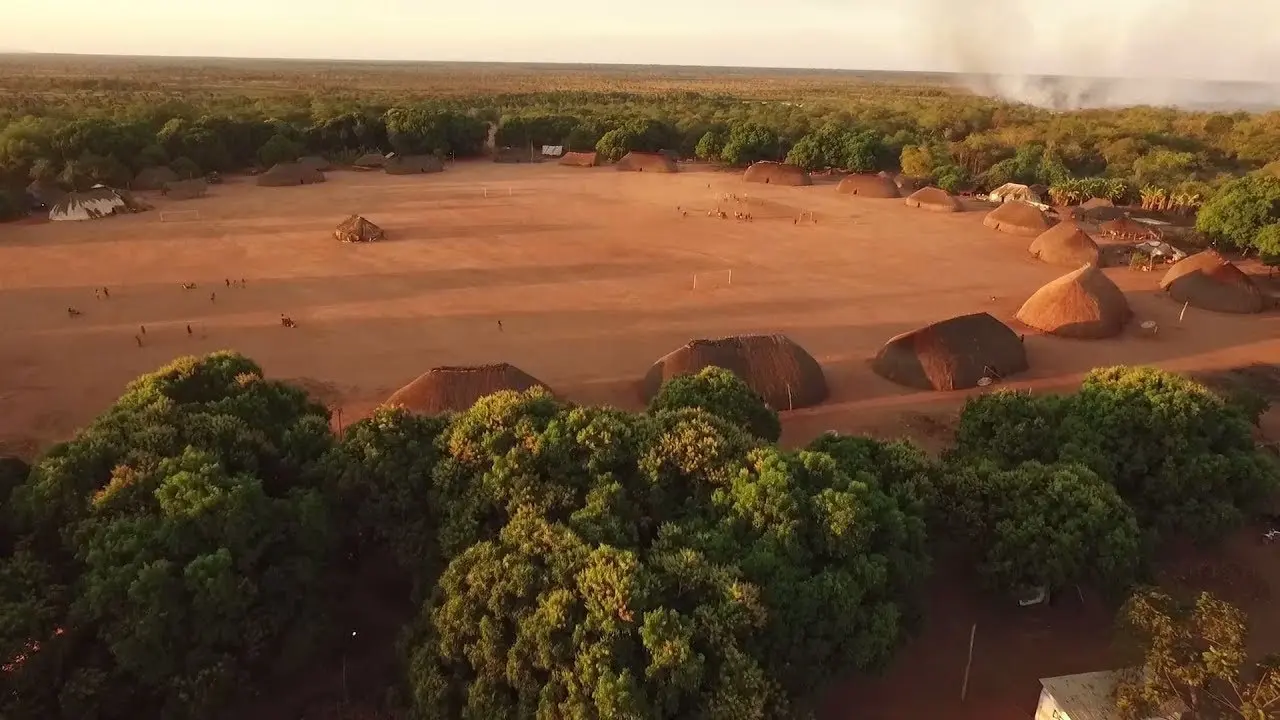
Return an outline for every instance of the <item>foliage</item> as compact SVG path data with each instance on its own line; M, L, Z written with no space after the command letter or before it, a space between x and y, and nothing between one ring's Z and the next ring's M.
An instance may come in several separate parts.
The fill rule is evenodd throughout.
M735 425L768 442L777 442L781 433L781 426L777 412L766 405L763 399L732 372L718 367L708 367L695 374L680 375L666 381L649 403L648 411L652 413L685 408L699 408Z
M803 137L792 147L786 158L786 162L811 170L830 168L837 168L853 172L872 172L882 167L887 151L882 139L872 131L865 130L859 131L844 127L837 123L827 123L818 130Z
M708 161L719 160L725 144L728 138L728 131L722 128L711 128L698 141L695 148L695 158Z
M754 123L743 123L732 126L721 151L721 161L732 166L742 166L765 160L778 160L782 155L780 139L776 132L762 125Z
M455 112L435 110L420 106L407 108L393 108L387 111L383 118L387 134L387 140L393 150L401 155L428 154L463 157L480 155L483 150L488 134L488 125L480 119Z
M934 152L927 146L910 145L903 148L900 155L900 166L903 174L909 177L932 179L939 161Z
M498 147L521 147L551 145L564 145L573 132L580 124L579 118L567 115L535 115L531 116L519 116L504 118L495 138Z
M1242 249L1258 247L1258 235L1264 227L1280 222L1280 178L1263 175L1252 175L1229 181L1220 188L1217 194L1204 204L1197 217L1196 227L1198 231L1229 247Z
M304 148L301 143L296 142L280 134L275 134L258 149L256 156L259 163L264 167L271 167L279 163L296 161L304 152Z
M1120 613L1120 624L1141 651L1141 661L1116 687L1117 708L1126 720L1141 720L1184 708L1195 718L1215 719L1266 720L1280 714L1280 657L1273 655L1256 664L1249 662L1247 621L1242 611L1208 593L1201 593L1192 604L1180 602L1157 590L1143 590L1132 596Z
M1260 258L1264 264L1274 268L1280 265L1280 221L1266 226L1258 233L1254 240L1254 247L1258 250Z
M26 202L20 193L0 188L0 222L10 221L23 217L26 213Z
M181 179L193 179L201 176L201 169L196 163L189 158L185 157L177 157L169 164L169 168Z
M934 181L936 186L951 193L958 193L968 189L971 183L971 179L965 169L957 165L947 164L935 169L935 176Z

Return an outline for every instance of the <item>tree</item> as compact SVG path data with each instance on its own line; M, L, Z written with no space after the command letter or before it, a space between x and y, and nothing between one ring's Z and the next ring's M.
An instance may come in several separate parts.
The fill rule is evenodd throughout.
M181 179L191 179L200 177L202 173L199 165L188 157L178 157L169 163L169 168Z
M725 144L728 138L728 131L722 128L712 128L704 133L699 140L695 148L695 158L706 161L715 161L720 159Z
M935 170L935 183L938 187L951 193L957 193L968 189L971 181L966 171L961 166L949 164L940 167Z
M25 203L18 196L18 194L6 190L0 189L0 222L10 221L23 217L26 213Z
M731 166L742 166L765 160L778 160L781 154L780 139L776 133L765 126L756 123L746 122L732 125L730 129L720 156L722 161Z
M787 162L811 170L825 168L839 168L855 172L869 172L877 168L886 152L883 142L875 133L869 131L855 132L836 123L828 123L818 130L805 136L793 146L787 157Z
M1280 222L1280 178L1263 175L1251 175L1226 182L1213 197L1201 207L1196 220L1196 229L1226 246L1241 249L1257 247L1258 235L1267 226Z
M1154 717L1179 705L1197 719L1269 720L1280 717L1280 658L1272 654L1256 665L1249 662L1247 619L1242 611L1208 593L1201 593L1192 604L1181 602L1158 590L1148 589L1136 593L1120 612L1120 625L1140 653L1140 662L1116 687L1116 703L1122 717L1132 720Z
M649 403L647 411L652 413L685 408L699 408L735 425L768 442L776 442L781 435L781 427L777 412L767 406L762 398L733 373L720 367L708 367L695 374L680 375L666 381Z
M602 135L594 147L604 161L615 162L631 151L632 147L635 143L635 135L631 129L625 127L612 129Z
M939 162L930 147L921 145L910 145L903 148L900 157L900 163L903 174L909 177L930 179L934 177L935 168Z
M1254 242L1254 247L1258 250L1261 261L1268 266L1274 268L1280 265L1280 222L1265 226L1256 236Z
M304 151L302 145L293 141L282 135L275 134L257 150L257 161L264 167L270 167L279 163L296 161Z
M1155 148L1133 162L1133 181L1137 186L1154 185L1166 188L1170 188L1192 177L1201 167L1199 159L1191 152L1179 152L1165 148Z

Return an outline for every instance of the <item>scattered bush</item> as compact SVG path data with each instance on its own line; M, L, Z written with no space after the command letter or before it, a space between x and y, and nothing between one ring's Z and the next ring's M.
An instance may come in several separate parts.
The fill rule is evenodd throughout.
M1261 250L1260 241L1269 242L1270 236L1259 238L1261 232L1268 226L1280 223L1280 178L1263 175L1252 175L1232 180L1224 184L1215 195L1204 204L1197 215L1196 230L1229 247L1240 249L1253 248Z

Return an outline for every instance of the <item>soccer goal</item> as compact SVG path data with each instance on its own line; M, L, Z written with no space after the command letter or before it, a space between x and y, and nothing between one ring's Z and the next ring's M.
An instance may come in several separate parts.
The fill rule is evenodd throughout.
M181 210L168 210L160 211L159 218L161 222L169 222L196 221L200 220L200 214L198 209L183 209Z

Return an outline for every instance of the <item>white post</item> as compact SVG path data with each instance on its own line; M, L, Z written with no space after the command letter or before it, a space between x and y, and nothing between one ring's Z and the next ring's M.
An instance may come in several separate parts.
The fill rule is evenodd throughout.
M1184 303L1184 306L1179 316L1179 323L1181 324L1185 315L1187 309L1189 305L1189 301Z
M967 696L967 689L969 682L970 672L973 656L973 652L976 633L976 622L971 629L971 633L967 661L964 674L964 678L961 693L961 701L963 702Z
M488 194L487 187L483 187L483 194L485 198L488 198Z
M732 284L732 269L728 270L728 285L731 286Z
M697 275L696 272L693 276L693 283L692 290L696 291L697 287Z
M793 397L791 388L788 382L787 386L788 402L788 406L789 411L794 410Z

